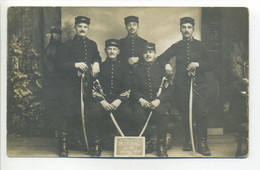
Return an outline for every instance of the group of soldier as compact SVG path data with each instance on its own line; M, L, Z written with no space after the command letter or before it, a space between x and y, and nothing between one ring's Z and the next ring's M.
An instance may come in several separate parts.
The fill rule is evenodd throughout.
M112 122L108 114L113 113L119 125L127 136L138 136L148 118L149 114L152 110L151 123L155 125L157 133L157 156L162 157L168 157L166 146L167 126L167 113L170 108L171 102L170 98L174 96L176 105L182 117L185 139L183 150L188 151L192 150L191 140L189 130L189 105L190 83L191 77L194 77L193 89L194 97L193 107L196 124L196 132L198 144L197 151L205 156L210 156L211 154L207 144L207 97L205 79L205 72L210 71L213 67L208 60L207 52L200 41L194 39L193 35L195 23L193 18L189 17L180 18L180 31L183 35L183 39L175 43L162 54L157 57L155 44L140 37L137 34L139 26L139 18L135 16L129 16L124 19L125 23L125 27L128 32L127 36L119 40L115 39L109 39L105 41L105 48L106 58L104 62L101 62L101 57L96 43L88 38L87 35L90 23L90 18L83 16L79 16L75 18L75 29L76 35L71 39L62 44L58 59L57 66L60 73L62 102L60 122L59 145L59 156L64 157L68 156L67 138L69 135L69 129L82 125L82 104L81 100L82 92L82 78L84 75L84 104L85 110L84 114L88 140L91 156L96 157L101 156L102 148L102 135L108 131L106 123ZM149 125L144 134L146 138L147 150L154 130ZM166 82L162 87L162 81L172 73L172 70L176 70L173 83ZM173 57L175 60L174 68L168 63Z

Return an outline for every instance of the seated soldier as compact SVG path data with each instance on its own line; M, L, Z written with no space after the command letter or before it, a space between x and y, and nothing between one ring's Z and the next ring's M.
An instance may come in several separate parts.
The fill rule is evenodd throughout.
M132 111L128 103L129 93L130 95L130 82L129 67L125 65L118 60L117 57L120 51L119 41L114 39L110 39L105 42L105 51L108 58L100 65L100 72L96 81L94 81L94 84L100 83L101 89L97 89L98 86L93 85L93 96L96 102L92 104L89 109L89 116L87 116L89 121L87 124L91 126L90 143L91 152L91 156L99 157L102 151L101 140L102 134L106 134L109 130L106 125L113 123L109 115L112 112L119 125L123 132L129 127ZM114 126L109 126L111 130Z
M159 96L158 92L162 82L165 73L163 69L156 60L155 44L151 43L145 43L143 51L143 55L144 61L137 66L134 70L133 75L133 85L132 94L135 102L133 104L133 111L135 120L138 124L139 133L141 131L146 121L148 116L151 111L153 112L151 118L151 123L155 123L157 130L157 156L162 157L168 157L167 151L165 147L166 143L167 127L167 117L166 113L170 107L169 98L172 92L169 91L169 87L162 90L162 92ZM148 127L145 133L146 139L146 143L150 143L152 133L151 132L151 128Z

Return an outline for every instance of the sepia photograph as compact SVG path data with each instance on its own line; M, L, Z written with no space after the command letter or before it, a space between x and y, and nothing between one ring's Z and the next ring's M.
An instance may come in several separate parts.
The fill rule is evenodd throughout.
M11 158L41 157L48 158L58 157L81 158L244 158L248 156L249 140L249 59L249 8L241 7L54 7L34 7L10 6L7 11L7 128L7 155Z

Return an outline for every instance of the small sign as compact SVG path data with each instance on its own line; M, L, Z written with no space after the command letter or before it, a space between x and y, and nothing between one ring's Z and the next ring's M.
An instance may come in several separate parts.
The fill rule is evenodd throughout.
M145 137L121 137L117 136L115 137L114 148L114 157L144 157L145 155Z

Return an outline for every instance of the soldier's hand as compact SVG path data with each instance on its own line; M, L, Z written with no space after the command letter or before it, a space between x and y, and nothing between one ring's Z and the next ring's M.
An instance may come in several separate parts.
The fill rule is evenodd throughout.
M111 103L112 109L115 110L120 106L121 102L121 100L119 99L117 99Z
M160 105L160 100L158 99L156 99L152 101L150 107L150 109L154 110L154 109Z
M104 100L103 99L100 103L103 108L107 111L112 111L112 108L108 102Z
M92 65L92 76L95 77L97 76L100 71L99 63L98 62L94 62Z
M128 63L131 65L133 65L139 61L139 57L131 57L128 59Z
M170 64L166 64L165 66L165 70L166 74L173 74L173 69Z
M188 66L186 70L188 71L193 70L194 70L194 69L199 67L199 63L197 62L191 62Z
M146 108L150 108L150 103L146 100L142 98L140 98L139 101L142 107Z
M82 62L77 62L79 63L75 63L75 68L77 68L83 71L87 71L88 67L86 63Z

